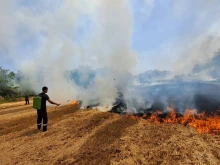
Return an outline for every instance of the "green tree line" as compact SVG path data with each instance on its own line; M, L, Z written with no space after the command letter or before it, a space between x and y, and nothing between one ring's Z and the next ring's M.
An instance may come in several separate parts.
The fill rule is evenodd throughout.
M19 88L19 84L21 81L22 77L20 72L19 71L16 73L8 69L4 69L4 68L0 66L0 99L3 100L3 99L9 101L14 101L16 97L17 98L20 97L24 97L25 94L28 94L29 96L34 95L34 93L33 91L25 90L21 91Z

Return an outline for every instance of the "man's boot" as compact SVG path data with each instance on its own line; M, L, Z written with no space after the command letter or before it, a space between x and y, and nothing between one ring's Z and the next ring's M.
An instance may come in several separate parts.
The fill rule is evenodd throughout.
M39 130L41 129L41 123L37 124L38 131Z
M43 132L46 132L47 130L47 124L43 124Z

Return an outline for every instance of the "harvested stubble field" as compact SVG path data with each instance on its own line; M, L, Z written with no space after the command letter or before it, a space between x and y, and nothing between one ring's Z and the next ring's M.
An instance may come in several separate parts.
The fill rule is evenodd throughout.
M131 165L135 164L150 165L174 165L183 164L192 165L196 164L201 165L206 165L210 164L215 165L220 165L220 138L218 135L202 134L198 133L194 128L177 124L154 124L142 119L133 119L106 112L102 112L95 110L81 110L76 107L68 105L57 108L51 107L48 108L49 123L48 131L44 133L40 131L36 130L36 111L29 106L26 106L21 103L10 103L0 105L0 164L5 165L12 165L16 164L29 165L41 164L45 165L58 164L72 164L87 165L91 164L98 165L107 165L111 164L124 165L122 164Z

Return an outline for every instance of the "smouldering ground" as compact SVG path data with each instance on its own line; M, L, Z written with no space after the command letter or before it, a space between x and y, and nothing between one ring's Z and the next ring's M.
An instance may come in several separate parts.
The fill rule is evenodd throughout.
M48 111L49 119L49 125L48 132L44 133L36 129L35 121L36 117L36 111L29 106L26 106L22 103L6 104L0 105L0 164L4 165L21 164L26 165L45 164L72 164L87 165L91 164L98 165L106 165L111 164L124 165L122 164L131 165L135 164L150 165L158 165L197 164L204 165L209 164L216 165L220 165L220 137L216 135L204 134L198 133L194 128L177 124L154 124L142 119L132 119L109 113L92 110L80 110L76 107L70 106L63 106L58 108L50 107Z

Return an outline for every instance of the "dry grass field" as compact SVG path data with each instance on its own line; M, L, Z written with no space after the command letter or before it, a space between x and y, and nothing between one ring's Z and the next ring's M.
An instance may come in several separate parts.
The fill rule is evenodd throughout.
M38 131L36 128L36 111L29 106L23 105L24 101L15 103L0 104L0 165L12 165L16 164L25 165L56 165L60 164L97 165L133 165L137 164L144 165L220 165L220 138L218 135L202 134L198 133L194 128L177 124L157 124L151 123L141 118L137 119L133 119L106 112L102 112L95 110L82 110L71 105L62 106L56 109L53 107L48 107L49 124L47 132Z

